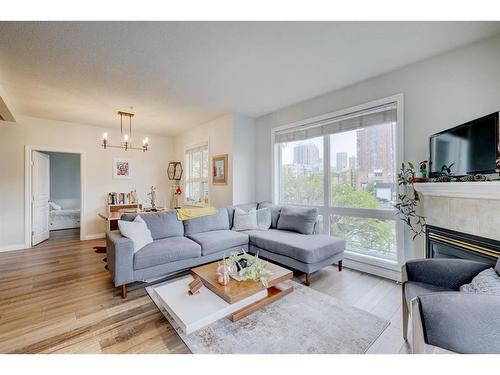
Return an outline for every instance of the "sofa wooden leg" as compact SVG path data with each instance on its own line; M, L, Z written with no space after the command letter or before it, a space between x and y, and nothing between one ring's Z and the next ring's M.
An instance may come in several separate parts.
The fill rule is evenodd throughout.
M339 272L341 272L343 268L343 265L342 260L339 260L338 263L338 268Z
M311 284L311 275L310 273L306 273L305 285L308 286L312 285Z
M123 285L121 285L121 298L123 299L127 298L127 285L125 284Z

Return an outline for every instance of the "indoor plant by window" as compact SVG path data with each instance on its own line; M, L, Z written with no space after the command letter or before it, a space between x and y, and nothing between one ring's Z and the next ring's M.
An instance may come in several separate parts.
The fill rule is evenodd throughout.
M412 162L407 163L402 163L401 168L398 174L398 181L399 189L397 202L395 206L402 221L409 227L413 234L413 239L414 239L423 233L425 229L425 218L416 212L420 201L418 194L414 189L415 175L415 170Z

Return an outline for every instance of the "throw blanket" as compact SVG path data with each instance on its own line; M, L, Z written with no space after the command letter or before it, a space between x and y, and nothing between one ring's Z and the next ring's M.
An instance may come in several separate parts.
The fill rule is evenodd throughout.
M217 213L217 209L214 207L201 207L199 208L183 208L177 209L177 216L178 220L187 220L203 216L212 215Z

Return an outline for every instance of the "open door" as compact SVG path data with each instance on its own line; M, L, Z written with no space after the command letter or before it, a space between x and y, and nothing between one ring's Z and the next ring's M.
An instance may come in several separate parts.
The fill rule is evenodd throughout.
M33 159L32 174L32 246L48 239L50 235L49 228L49 209L50 187L50 157L47 155L33 150L32 161Z

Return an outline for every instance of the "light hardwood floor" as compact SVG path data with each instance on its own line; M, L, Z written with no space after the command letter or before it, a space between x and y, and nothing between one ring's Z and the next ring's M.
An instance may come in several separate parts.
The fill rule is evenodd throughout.
M144 289L145 284L137 283L131 286L126 300L121 300L118 289L113 287L109 274L104 268L103 255L94 253L93 246L103 246L104 240L79 241L68 235L49 240L32 249L0 253L0 353L189 353L188 349L150 299ZM402 337L400 286L392 281L345 268L341 273L333 266L314 274L311 287L388 320L392 323L370 349L368 353L407 353L408 348ZM303 281L303 275L295 275L296 280Z

